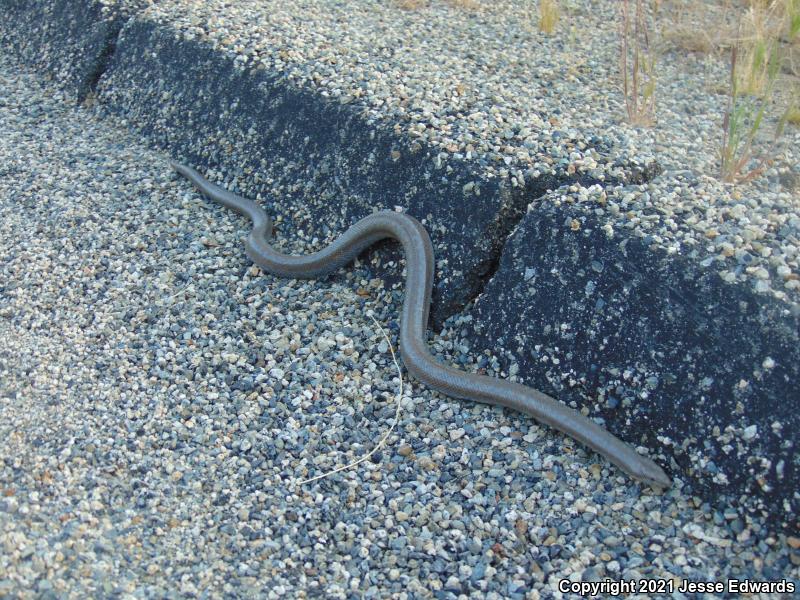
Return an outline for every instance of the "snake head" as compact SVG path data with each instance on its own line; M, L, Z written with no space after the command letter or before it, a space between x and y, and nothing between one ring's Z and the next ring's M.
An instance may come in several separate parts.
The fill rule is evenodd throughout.
M663 469L650 459L642 456L636 472L630 474L636 479L646 484L655 489L661 490L665 490L671 487L672 483L670 478Z

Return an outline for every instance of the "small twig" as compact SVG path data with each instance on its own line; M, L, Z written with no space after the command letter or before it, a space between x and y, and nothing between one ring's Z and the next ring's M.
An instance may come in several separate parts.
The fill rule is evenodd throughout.
M730 126L736 91L736 76L737 48L735 44L731 50L730 90L727 106L723 121L723 136L721 156L722 160L721 176L725 178L727 169L731 159L731 143Z
M621 28L622 47L621 52L621 67L623 83L623 93L626 105L626 108L629 120L633 119L629 97L628 74L628 67L627 63L628 49L629 23L629 0L623 0L622 7L622 15L623 13Z
M398 371L398 375L400 380L400 386L398 392L397 406L394 421L382 438L372 450L360 459L346 465L337 467L332 470L308 479L300 481L297 485L303 485L315 481L356 466L364 462L377 451L383 447L399 421L400 412L403 394L403 381L402 372L397 359L392 345L387 333L374 317L371 311L367 314L379 329L388 343L389 349L391 353L392 359Z
M634 125L652 125L655 119L656 51L650 40L648 7L640 0L636 0L632 10L630 0L623 0L620 6L621 21L619 27L621 40L620 67L624 100L628 121ZM628 52L632 54L632 63L629 68Z
M640 66L639 62L640 58L640 0L637 0L636 7L636 12L634 22L634 47L632 89L632 110L631 121L636 122L640 116L639 101L639 74Z
M177 292L160 301L155 301L155 304L161 307L168 305L168 302L181 294L185 292L191 287L193 282L189 282L189 283Z

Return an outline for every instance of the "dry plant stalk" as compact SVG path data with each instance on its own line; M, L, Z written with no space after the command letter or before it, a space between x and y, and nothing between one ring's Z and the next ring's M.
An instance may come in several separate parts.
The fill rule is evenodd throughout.
M785 4L784 17L783 19L785 28L782 34L781 42L785 42L784 67L789 73L795 76L800 76L800 65L797 59L800 54L800 0L784 0Z
M800 102L790 108L787 112L787 121L788 123L796 126L800 126ZM796 93L795 95L800 96L800 93Z
M791 122L797 108L799 94L796 88L790 91L787 106L777 121L770 145L763 152L757 152L754 148L760 130L768 116L768 110L772 106L782 66L781 44L784 39L792 39L800 33L800 3L796 0L761 0L751 3L751 7L742 23L743 34L731 51L730 87L727 107L723 123L723 135L720 153L720 179L732 183L747 182L761 175L770 163L774 151L787 123ZM738 56L743 48L745 58L744 65L740 64Z
M297 485L304 485L330 476L334 474L354 467L366 461L384 446L399 421L403 395L403 383L402 372L397 359L395 352L388 335L384 329L375 318L371 310L367 313L383 336L387 343L390 351L392 360L398 372L399 382L399 389L397 395L397 402L395 416L392 424L373 449L365 455L357 460L348 464L340 466L316 476L299 481Z
M768 166L776 144L782 134L790 114L790 108L786 109L778 121L768 150L755 157L754 143L767 114L767 109L771 102L775 84L780 67L777 51L774 47L765 67L767 80L766 88L761 98L742 94L738 87L737 60L738 48L734 47L731 52L731 66L730 91L726 113L723 122L723 139L720 153L721 157L720 176L723 181L731 183L744 183L760 176ZM757 161L755 166L747 169L753 160Z
M734 13L733 0L719 0L713 3L699 2L695 0L666 0L664 9L668 14L662 32L662 41L671 48L683 50L694 53L708 54L731 48L731 42L736 36Z
M739 47L738 52L742 52L741 67L737 69L737 87L739 93L762 96L765 92L768 82L768 63L771 54L776 48L783 26L783 21L787 14L786 9L789 5L791 0L783 0L767 1L758 0L751 1L751 5L740 24L739 33L736 43Z
M447 4L456 8L467 10L477 10L481 9L480 3L476 0L447 0Z
M543 32L549 35L553 33L558 23L560 16L560 10L557 0L540 0L539 9L540 16L539 21L539 29Z
M419 9L427 5L427 0L395 0L395 3L398 8L405 10L414 10Z
M631 0L623 0L621 4L621 49L620 66L624 98L628 120L631 124L644 126L651 125L655 122L656 53L655 46L651 44L650 38L648 10L644 0L635 0L635 12L631 15ZM632 54L632 64L628 64Z

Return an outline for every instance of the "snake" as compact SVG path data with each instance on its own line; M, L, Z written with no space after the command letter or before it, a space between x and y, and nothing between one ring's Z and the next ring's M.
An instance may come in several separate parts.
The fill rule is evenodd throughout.
M256 202L233 193L210 182L194 169L171 159L169 165L189 181L202 195L251 219L252 228L245 240L245 254L263 270L275 276L296 279L315 279L325 276L349 263L370 246L384 239L393 239L402 245L406 263L405 293L400 316L399 343L401 356L408 371L417 380L450 397L504 407L529 415L538 421L564 433L607 459L634 479L657 489L666 489L672 484L670 478L659 465L587 417L537 389L514 382L485 375L469 373L439 362L428 349L426 337L434 275L434 252L430 237L424 226L412 216L403 212L380 210L359 220L323 249L306 255L291 255L279 252L269 244L272 234L272 219Z

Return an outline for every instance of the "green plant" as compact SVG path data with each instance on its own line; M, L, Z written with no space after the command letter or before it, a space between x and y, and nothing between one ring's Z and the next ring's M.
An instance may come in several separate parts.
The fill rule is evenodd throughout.
M800 0L775 0L783 8L782 13L782 21L784 25L784 31L780 34L785 36L785 41L791 43L800 41Z
M769 116L769 109L774 104L783 60L781 56L782 46L786 39L792 40L800 31L800 0L754 0L740 27L742 33L731 51L730 85L727 108L723 122L723 135L720 153L720 178L732 183L749 181L760 175L769 163L775 147L783 132L787 123L793 123L798 117L798 92L796 88L788 92L789 97L785 109L778 117L769 147L761 152L756 152L755 147L760 130ZM743 50L745 59L742 64L739 60L739 53Z
M788 43L792 43L798 41L798 34L800 34L800 0L782 0L783 10L783 18L785 25L784 33Z
M548 35L553 33L558 23L560 16L560 10L557 0L540 0L539 9L539 29Z
M737 62L738 48L734 47L731 52L731 72L728 105L723 122L723 133L720 176L723 181L733 183L750 181L761 174L767 166L775 145L782 134L791 113L791 106L786 109L777 122L769 150L756 156L754 146L758 133L767 115L767 110L770 105L780 67L776 44L772 44L764 65L766 86L761 97L741 93L738 86ZM757 164L750 169L751 163L755 160Z
M740 94L763 95L767 84L767 80L769 69L767 65L768 59L768 41L763 38L758 38L749 44L744 57L743 67L737 70L738 83L737 87Z
M650 17L644 0L635 0L634 14L631 14L631 0L622 0L621 5L621 44L620 67L624 98L628 120L632 125L650 125L655 121L656 89L657 72L656 74L657 52L650 38ZM654 12L658 9L655 3Z

